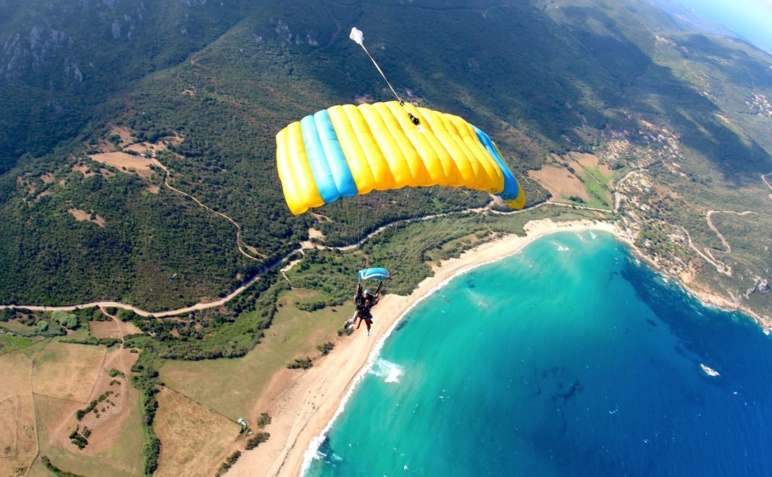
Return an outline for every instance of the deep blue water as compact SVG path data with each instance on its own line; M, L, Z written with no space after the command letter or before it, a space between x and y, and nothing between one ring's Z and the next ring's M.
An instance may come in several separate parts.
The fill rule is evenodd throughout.
M772 339L746 317L705 307L632 257L626 247L608 235L589 232L555 234L536 241L517 255L460 276L411 311L386 342L372 371L364 378L329 433L306 475L315 476L572 476L772 476ZM711 378L700 369L701 362L721 374Z

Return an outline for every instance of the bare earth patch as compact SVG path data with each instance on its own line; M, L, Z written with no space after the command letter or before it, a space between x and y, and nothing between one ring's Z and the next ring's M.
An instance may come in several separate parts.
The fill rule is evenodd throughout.
M82 403L86 403L99 374L106 351L103 347L51 342L37 354L33 368L33 391L37 394L41 394L61 399L73 400Z
M132 323L128 322L121 322L114 320L109 321L93 321L89 322L90 334L96 338L110 338L123 339L126 335L135 334L140 334L143 332Z
M534 171L532 170L528 172L529 176L538 182L543 186L557 199L562 198L566 199L571 196L578 197L586 201L591 200L583 184L578 178L564 167L552 165L543 165L541 169Z
M110 131L110 135L119 135L121 139L121 143L122 145L126 144L130 144L132 141L131 128L124 126L113 126Z
M47 189L39 194L35 197L34 201L37 202L42 198L48 196L50 196L54 194L54 190L52 189Z
M84 164L80 163L76 164L71 170L81 172L84 178L92 177L92 176L96 175L94 172L90 171L88 166Z
M240 426L200 405L180 394L165 388L157 396L159 406L154 427L157 435L164 444L161 449L158 471L153 475L175 477L182 476L211 476L221 462L227 455L239 432ZM212 462L217 463L213 468Z
M104 227L106 222L102 217L97 214L94 214L94 219L92 219L90 214L82 210L78 209L71 208L66 211L72 215L76 221L81 222L85 221L92 222L96 224L100 227Z
M149 159L121 152L109 152L105 153L94 154L89 156L94 161L109 165L123 172L127 173L132 172L144 178L148 178L152 177L154 173L151 168L151 166L160 167L160 163L155 159Z

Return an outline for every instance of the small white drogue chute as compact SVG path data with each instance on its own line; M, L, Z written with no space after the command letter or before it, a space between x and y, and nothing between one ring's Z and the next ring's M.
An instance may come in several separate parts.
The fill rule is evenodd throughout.
M363 46L363 32L355 27L353 27L350 33L350 39L357 43L358 44Z

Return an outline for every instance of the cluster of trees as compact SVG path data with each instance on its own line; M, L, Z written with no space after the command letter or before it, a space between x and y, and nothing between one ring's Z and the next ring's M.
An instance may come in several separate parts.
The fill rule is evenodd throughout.
M83 476L71 472L65 471L59 468L53 464L48 456L43 455L41 460L46 468L52 473L58 477L83 477Z
M107 391L100 395L96 400L92 400L86 408L76 411L76 417L78 421L82 420L88 413L94 411L98 419L99 413L97 409L96 409L99 404L108 399L111 395L116 394L112 391ZM107 402L112 404L110 401Z
M330 353L334 348L334 344L330 342L326 342L322 345L318 345L317 348L323 356L324 356Z
M241 451L236 450L226 458L226 459L220 466L215 476L219 477L223 475L237 462L241 455Z
M121 342L121 340L116 338L96 338L90 335L83 338L64 338L59 341L66 343L80 344L96 346L104 346L108 348L119 345Z
M249 438L246 443L245 448L247 450L251 450L255 448L260 444L268 441L271 435L267 432L257 432L254 436Z
M313 367L312 359L308 356L300 358L296 358L290 363L286 367L289 369L308 369Z
M265 413L261 413L259 417L258 416L257 424L258 428L262 429L264 428L271 423L272 420L269 414Z
M144 340L143 351L132 368L131 382L134 387L139 390L141 398L141 405L146 439L142 449L144 469L145 475L152 475L157 468L161 447L160 439L156 436L153 425L158 407L156 396L158 392L157 385L158 372L156 367L157 352L151 340Z
M7 322L11 320L15 320L20 324L28 328L19 329L17 326L12 331L6 327L0 325L0 330L17 335L30 337L35 336L52 337L65 335L67 330L45 313L39 313L24 309L5 309L0 316L0 322Z
M80 427L76 425L76 429L70 433L69 438L72 444L76 446L81 450L85 448L88 444L87 438L90 436L91 432L90 428L84 426L81 434L80 431Z

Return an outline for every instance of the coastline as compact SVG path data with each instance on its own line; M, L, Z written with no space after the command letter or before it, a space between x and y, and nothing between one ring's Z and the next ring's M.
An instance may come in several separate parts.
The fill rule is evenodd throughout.
M517 253L525 246L542 237L559 232L579 232L593 230L611 233L619 240L631 243L612 223L590 220L556 223L548 218L525 224L526 236L509 235L483 244L464 253L460 257L443 262L441 267L435 267L435 275L426 279L408 296L385 295L379 305L370 338L362 329L336 345L334 352L316 362L314 367L299 374L285 369L275 376L255 410L271 414L272 422L267 429L271 435L270 439L252 451L243 452L241 457L228 472L228 476L294 476L301 475L336 417L342 410L356 385L369 370L385 341L407 311L456 276L483 265L500 260Z
M448 260L434 270L435 274L421 282L409 296L385 295L379 304L370 338L362 329L337 344L334 352L316 362L314 367L302 373L282 370L274 377L260 402L255 407L255 412L266 412L273 418L268 430L272 438L252 451L243 452L241 457L228 472L228 476L299 476L306 470L329 429L343 409L358 383L370 369L385 341L406 313L413 307L442 287L450 280L477 267L509 257L536 240L553 233L566 232L600 231L610 233L618 240L628 245L633 253L655 270L676 281L685 291L705 304L727 311L740 311L753 318L767 335L771 325L759 316L737 307L725 299L693 289L679 280L666 274L637 248L627 234L612 223L598 220L587 220L557 223L548 218L527 223L525 236L507 235L464 252L460 257Z

